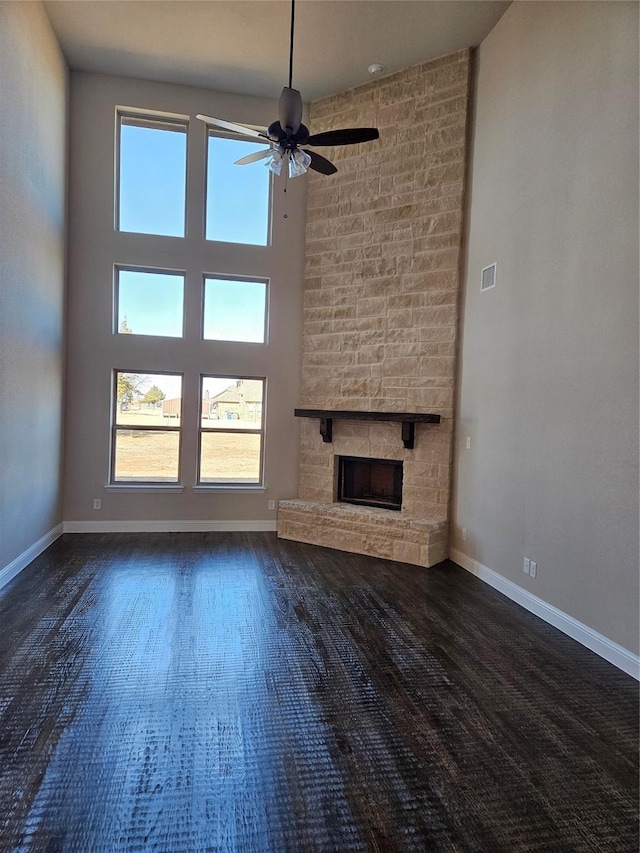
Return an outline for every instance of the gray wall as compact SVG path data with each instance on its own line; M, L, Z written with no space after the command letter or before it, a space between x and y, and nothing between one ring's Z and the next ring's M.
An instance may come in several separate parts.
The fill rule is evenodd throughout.
M61 467L63 386L63 331L65 258L67 69L41 3L1 2L0 11L0 229L0 571L61 523Z
M267 248L208 242L202 236L205 172L205 126L194 117L200 112L244 123L267 125L277 116L277 101L226 95L205 90L102 75L72 73L71 88L70 153L70 222L66 444L64 521L88 524L155 522L263 521L275 523L275 511L268 511L267 501L296 495L298 426L292 411L299 402L299 388L306 179L291 180L288 185L288 219L284 218L283 180L274 181L273 243ZM187 233L184 239L114 231L114 123L117 106L190 116ZM182 453L183 491L122 486L106 488L109 470L111 375L114 368L147 372L176 371L184 374L184 411ZM197 447L197 401L199 373L267 376L265 491L219 489L195 490ZM186 270L186 324L192 335L183 339L112 335L113 267L115 263ZM197 340L203 272L261 276L270 278L270 335L268 346L234 344ZM100 513L91 508L94 497L102 500Z
M638 650L638 6L634 3L569 3L514 3L481 46L478 53L460 375L453 547L633 652ZM497 288L480 294L480 269L497 260ZM525 577L522 567L524 556L538 561L538 580Z

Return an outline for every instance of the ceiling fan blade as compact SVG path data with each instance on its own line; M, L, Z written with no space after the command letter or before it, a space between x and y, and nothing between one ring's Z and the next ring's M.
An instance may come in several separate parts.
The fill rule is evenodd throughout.
M281 94L279 104L279 122L281 127L292 135L296 134L302 121L303 106L300 92L294 88L284 87Z
M273 148L270 146L265 149L255 152L254 152L239 159L235 161L235 165L244 165L252 163L266 158L271 155Z
M329 146L354 144L371 141L375 140L379 138L379 131L375 128L351 128L323 132L309 136L307 143L314 146Z
M305 150L305 153L311 157L311 161L308 167L324 175L330 175L335 173L338 171L336 166L323 156L318 154L315 152L302 149L300 150Z
M204 115L198 114L196 118L208 124L212 124L223 129L233 131L242 135L263 138L267 138L265 133L243 126L234 123Z

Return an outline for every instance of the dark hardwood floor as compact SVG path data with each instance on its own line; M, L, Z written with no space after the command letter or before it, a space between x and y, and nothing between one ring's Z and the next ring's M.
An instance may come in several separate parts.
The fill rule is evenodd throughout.
M423 569L275 539L275 534L213 534L65 535L0 592L0 850L94 853L129 851L521 851L638 851L638 691L636 682L452 564Z

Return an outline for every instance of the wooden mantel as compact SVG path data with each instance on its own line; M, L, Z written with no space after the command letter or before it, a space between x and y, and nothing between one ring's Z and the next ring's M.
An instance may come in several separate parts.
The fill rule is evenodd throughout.
M384 412L370 411L328 410L316 409L294 409L295 417L316 418L320 419L320 433L325 443L332 442L332 426L335 419L351 420L396 422L402 424L402 441L406 449L413 449L415 440L415 423L422 423L439 424L441 419L440 415L431 413Z

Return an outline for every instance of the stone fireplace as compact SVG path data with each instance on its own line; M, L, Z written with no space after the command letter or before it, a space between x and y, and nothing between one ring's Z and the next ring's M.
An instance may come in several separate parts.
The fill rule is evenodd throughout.
M433 565L446 557L448 544L447 504L449 491L450 454L449 425L418 425L414 450L403 449L398 424L339 421L334 427L332 443L326 444L318 432L317 422L302 421L304 458L311 475L301 486L299 499L279 502L278 533L280 537L426 566ZM401 510L338 502L336 489L340 458L344 456L403 462Z
M283 537L429 567L448 555L448 518L450 493L459 270L467 144L469 53L464 50L313 104L310 121L315 132L350 126L378 126L381 140L365 145L340 147L327 152L340 171L332 177L309 174L301 405L313 410L342 411L343 418L334 421L332 430L312 415L301 417L299 498L279 503L278 534ZM340 457L402 462L402 495L400 509L337 501L336 485L341 475ZM377 413L437 414L439 422L415 422L408 442L406 424L374 419ZM350 419L349 411L368 417Z

